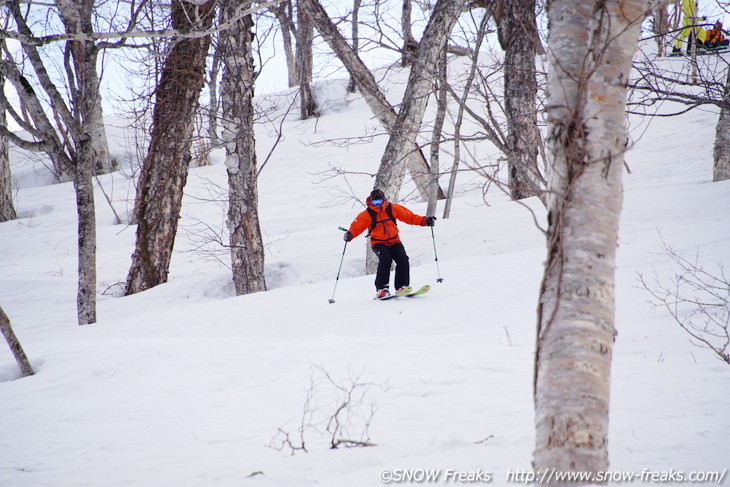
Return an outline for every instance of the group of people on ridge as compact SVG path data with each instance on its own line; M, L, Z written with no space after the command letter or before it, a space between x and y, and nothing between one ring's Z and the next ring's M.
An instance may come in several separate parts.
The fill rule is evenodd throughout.
M691 53L692 43L694 43L698 49L706 51L712 51L726 48L730 42L724 37L722 22L719 20L714 23L712 29L706 30L697 25L707 20L707 17L697 17L695 0L682 0L682 28L675 42L671 55L677 56L681 54L681 49L685 39L689 38L686 51L687 54Z
M703 50L717 50L725 48L730 44L730 41L724 37L722 21L717 20L711 30L696 29L696 48ZM675 42L672 52L673 56L681 54L681 48L685 38L689 37L687 49L688 55L691 51L691 43L695 36L691 29L683 29Z

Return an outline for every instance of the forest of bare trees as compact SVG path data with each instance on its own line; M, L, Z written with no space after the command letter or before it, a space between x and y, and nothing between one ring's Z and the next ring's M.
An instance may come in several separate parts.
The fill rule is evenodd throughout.
M188 172L196 148L224 148L228 179L226 248L237 295L266 291L257 180L261 166L255 136L257 76L268 66L271 49L283 54L288 86L296 90L299 119L322 117L313 84L322 71L316 53L323 52L366 103L388 139L374 182L392 202L400 200L407 175L433 217L437 200L447 200L444 217L448 217L455 175L465 167L460 144L488 144L501 154L494 170L485 171L486 161L470 161L466 167L484 173L485 184L495 185L515 200L537 197L547 209L546 260L537 315L534 388L536 440L534 468L600 472L608 467L609 392L615 305L614 278L618 222L621 214L627 112L647 117L671 115L702 106L714 106L719 113L713 159L707 163L714 181L730 180L730 68L721 60L683 59L682 63L664 64L662 57L679 29L679 3L655 0L475 0L438 0L431 3L381 1L331 5L318 0L276 0L265 2L223 0L123 1L115 8L89 0L44 2L9 0L0 2L0 152L0 222L16 219L8 146L46 155L58 182L73 181L78 217L78 325L96 323L96 216L93 177L114 170L106 138L101 87L111 54L132 64L144 52L147 93L128 93L148 137L137 149L140 156L132 223L137 228L124 294L141 293L168 280ZM363 54L376 49L386 52L409 74L403 98L393 103ZM470 67L458 81L449 77L449 60L461 59ZM500 53L497 65L480 57L487 44ZM423 122L426 109L441 109L434 128ZM479 127L479 137L462 135L462 121ZM446 109L454 122L452 134L442 129ZM195 129L198 120L207 120L205 131ZM668 112L658 108L665 101L674 102ZM0 308L4 332L10 323Z

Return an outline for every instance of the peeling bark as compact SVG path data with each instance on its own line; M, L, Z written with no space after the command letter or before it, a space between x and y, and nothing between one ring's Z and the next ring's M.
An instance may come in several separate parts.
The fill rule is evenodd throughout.
M204 83L205 60L210 44L210 35L197 38L173 38L171 48L165 62L156 92L150 145L142 169L138 186L135 209L135 219L138 224L135 249L126 285L126 294L132 294L146 290L167 281L174 242L182 203L183 191L189 168L194 116L198 108L198 99ZM176 0L172 4L172 28L181 31L211 27L213 21L215 0L198 5Z

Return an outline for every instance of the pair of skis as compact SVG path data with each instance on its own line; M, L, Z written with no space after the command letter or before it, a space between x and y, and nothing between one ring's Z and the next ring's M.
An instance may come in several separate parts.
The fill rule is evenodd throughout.
M373 298L379 300L388 300L393 298L402 297L411 297L427 293L430 289L430 285L425 285L420 288L414 292L412 287L407 287L398 292L386 296L381 298Z

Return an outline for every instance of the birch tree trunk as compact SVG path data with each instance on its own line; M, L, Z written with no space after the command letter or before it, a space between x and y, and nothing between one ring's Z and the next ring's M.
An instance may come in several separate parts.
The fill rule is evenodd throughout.
M17 337L12 329L10 321L1 306L0 309L0 331L4 337L24 377L30 376L34 374L32 367Z
M460 13L464 2L460 0L438 0L434 8L412 64L405 92L396 121L387 144L377 173L374 187L382 190L388 200L397 203L406 167L406 162L412 147L416 146L416 142L429 96L432 90L432 80L436 75L439 57L445 50L450 32ZM377 266L377 259L370 248L366 253L366 272L375 273ZM426 175L430 188L431 176L429 171Z
M315 99L311 84L312 80L313 64L313 34L314 30L311 19L306 8L302 8L298 3L297 10L297 38L296 50L298 78L300 90L299 92L300 100L300 119L305 120L317 116L317 108Z
M141 172L136 196L135 217L137 224L136 243L126 285L126 294L133 294L153 287L167 281L172 252L182 203L183 191L189 168L194 116L198 108L198 99L204 83L205 62L210 43L210 35L199 38L173 38L171 48L164 65L156 93L150 144ZM215 0L200 5L174 0L172 4L172 29L179 30L210 28L214 15Z
M97 283L96 268L96 231L95 208L93 179L96 150L91 130L85 131L86 126L82 123L80 136L77 146L77 160L74 184L77 205L78 223L78 273L79 277L77 295L77 317L79 326L96 322L96 287ZM94 113L93 99L89 99L86 107L87 113Z
M548 170L548 256L540 294L535 362L535 403L536 445L533 464L537 470L596 472L605 471L609 465L607 444L611 357L615 333L614 322L615 305L614 280L618 223L622 202L622 170L627 141L625 122L626 86L641 23L650 10L649 0L611 0L605 1L553 0L550 5L547 144L550 163Z
M447 44L448 37L461 11L464 2L460 0L439 0L434 8L419 46L416 57L411 68L408 82L398 115L382 158L374 186L381 189L390 201L397 202L400 189L405 173L406 161L416 142L432 85L431 81L435 76L438 57Z
M326 12L317 0L300 0L300 6L307 8L317 29L333 51L338 57L350 74L351 78L357 85L364 99L375 117L389 133L393 132L398 122L398 116L379 87L372 73L353 50L329 18ZM429 175L430 171L429 166L423 153L415 143L408 146L407 166L410 175L416 184L422 198L428 199L430 179ZM443 193L439 187L439 198L443 198Z
M50 77L44 65L43 60L35 45L23 44L23 52L32 66L38 82L48 97L42 103L28 80L29 73L22 73L14 59L3 60L2 72L14 87L24 109L32 121L32 124L19 122L24 129L33 134L36 139L41 139L38 143L30 142L26 143L17 137L11 137L13 143L31 151L42 151L48 154L53 164L55 173L59 181L64 182L73 180L74 174L74 165L64 150L63 142L48 118L45 111L49 104L55 118L68 127L72 127L77 121ZM28 38L33 38L34 34L26 23L24 15L18 2L11 2L7 6L17 26L19 34ZM68 81L73 84L73 79Z
M655 35L655 39L657 44L657 55L660 57L664 57L666 53L666 47L668 40L667 34L669 31L669 25L670 21L669 17L668 8L666 4L663 3L653 11L653 20L652 31Z
M713 159L713 182L723 181L730 179L730 68L728 68L727 77L725 84L725 95L722 103L718 122L716 126L716 135L714 144Z
M536 105L537 85L535 59L539 37L537 31L535 19L535 0L502 0L502 14L500 18L500 41L505 52L504 65L504 74L505 112L508 130L507 141L508 183L512 199L520 199L541 194L544 181L537 164L540 144L540 135L537 125L537 109Z
M418 43L412 33L412 0L402 0L401 26L403 41L403 46L401 56L401 65L404 67L411 65L415 57L418 47Z
M426 212L427 216L435 216L437 207L440 167L440 151L441 137L447 109L447 53L444 48L438 62L438 75L436 79L436 92L437 110L433 128L430 149L430 191L427 208Z
M487 27L490 16L486 12L480 21L478 29L473 51L469 53L471 61L471 65L459 103L456 119L454 123L454 141L453 160L451 168L444 207L443 218L446 219L450 217L451 206L455 187L456 179L461 157L461 129L463 121L466 103L476 75L480 49L487 31Z
M74 105L83 103L87 106L84 123L86 132L90 135L90 142L93 146L94 170L95 174L104 174L112 171L102 107L102 99L99 88L99 78L96 67L97 49L93 41L89 40L85 41L72 40L66 42L66 49L72 59L77 90L71 90L71 97ZM56 0L56 5L61 16L67 33L72 34L84 33L89 34L93 33L92 16L94 5L93 0ZM74 76L69 73L69 79L74 82ZM82 95L86 98L82 101L77 97Z
M280 25L283 44L287 68L288 78L288 86L291 88L299 84L297 64L292 41L292 35L296 30L292 18L292 2L283 2L269 8L277 19Z
M221 54L219 45L215 50L211 63L210 75L208 83L209 91L208 126L209 148L213 149L218 147L220 143L218 132L219 103L218 94L218 80L221 63Z
M7 136L0 134L0 222L4 222L14 220L17 216L13 201L12 183L9 156L9 141ZM4 95L0 99L0 125L7 127L5 100ZM4 89L5 80L3 75L0 72L0 90ZM0 39L0 50L3 49L4 41Z
M32 66L32 70L21 71L13 59L0 61L0 70L12 84L28 116L28 121L16 116L16 121L34 140L28 140L14 134L7 134L16 145L27 150L48 153L61 180L73 180L76 196L78 223L78 269L77 314L79 326L96 322L96 230L93 176L95 171L109 169L107 144L103 121L97 64L99 48L92 40L94 36L93 24L94 2L90 0L73 1L67 0L56 0L55 5L62 18L66 32L76 37L66 42L64 60L68 97L63 96L49 75L37 46L32 42L22 44L25 60ZM16 2L9 2L8 7L22 37L34 40L34 34L25 22L25 15L31 15ZM42 88L44 95L42 100L33 88L36 84ZM51 123L45 111L50 108L55 125ZM33 75L37 78L34 85L26 78ZM48 10L53 6L43 5Z
M229 201L228 222L230 237L233 277L237 296L266 290L264 271L264 245L259 223L258 207L256 154L255 150L253 92L254 88L254 66L252 42L253 36L253 21L251 15L247 15L236 22L220 35L224 70L221 87L223 106L223 139L226 150L226 163L229 185ZM239 4L239 0L225 0L221 7L221 22L228 21L235 13Z
M354 0L353 6L352 19L352 50L355 55L359 55L359 13L362 1L363 0ZM350 80L348 84L348 93L354 93L356 88L356 83L354 79L351 74Z
M76 124L69 128L75 143L76 156L74 178L78 220L78 268L77 313L79 326L96 322L96 229L93 178L94 172L110 172L108 149L101 107L101 98L99 88L99 79L96 68L98 49L92 40L72 40L66 42L66 49L73 61L73 70L69 69L68 79L76 89L71 89L71 101L77 112ZM68 34L93 34L92 17L94 5L93 0L85 0L78 2L67 0L55 0Z

